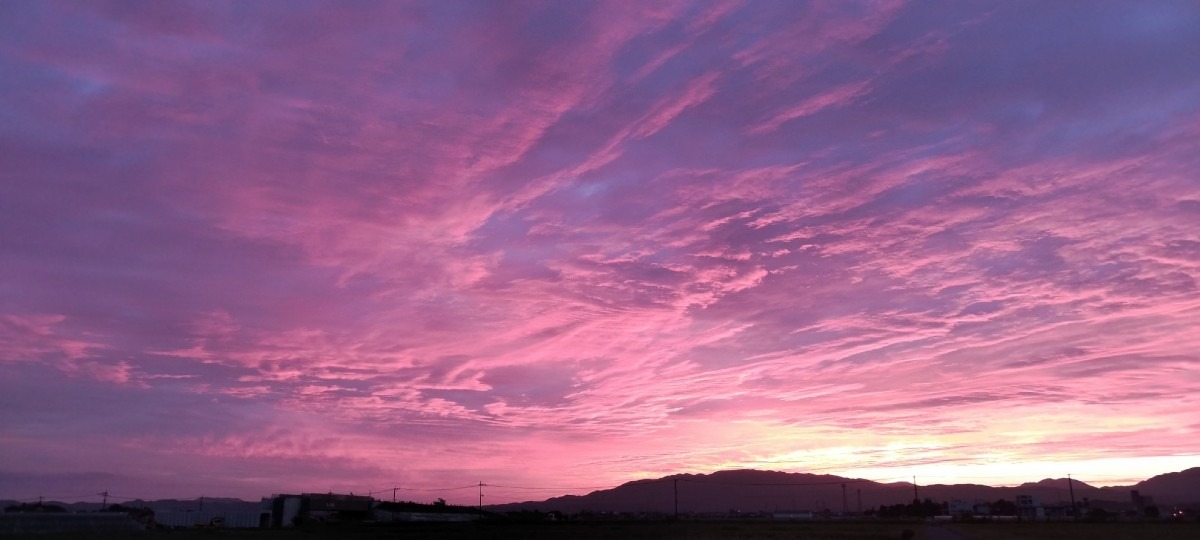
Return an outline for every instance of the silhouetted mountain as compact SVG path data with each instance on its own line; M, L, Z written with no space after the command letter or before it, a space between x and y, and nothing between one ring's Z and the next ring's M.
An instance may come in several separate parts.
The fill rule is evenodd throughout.
M883 484L866 480L846 478L838 476L751 470L719 471L708 475L679 474L653 480L641 480L627 483L612 489L594 492L588 495L556 497L545 501L497 505L492 508L498 511L533 509L573 513L583 511L612 512L653 512L669 514L674 512L677 492L679 511L684 512L748 512L827 509L837 512L843 509L843 484L845 484L845 508L850 511L857 511L860 492L863 508L912 501L912 486L908 483Z
M749 512L803 510L858 511L860 498L862 509L912 502L914 495L913 485L907 482L887 483L829 475L751 470L734 470L702 474L679 474L656 479L632 481L612 489L597 491L581 496L568 495L545 500L487 506L489 510L501 512L524 510L559 511L569 513L584 511L607 512L653 512L668 514L674 513L677 493L679 512ZM1200 504L1200 467L1156 476L1133 485L1098 488L1076 480L1072 481L1076 502L1083 500L1129 502L1131 489L1154 498L1157 505ZM938 484L917 486L917 496L938 501L964 500L977 501L1014 500L1017 495L1034 495L1047 504L1070 501L1070 491L1066 477L1027 483L1014 487L998 487L974 484ZM201 502L196 499L165 499L121 501L122 506L134 508L146 507L158 511L199 511ZM254 511L260 509L260 502L231 498L206 498L202 504L205 511ZM59 506L70 512L93 512L101 509L98 502L44 501L45 505ZM14 500L0 500L0 508L22 504Z
M1158 475L1131 486L1118 488L1103 488L1107 490L1116 490L1122 492L1127 499L1129 490L1137 490L1143 495L1152 496L1158 504L1200 503L1200 466L1182 471Z
M583 511L674 513L677 498L679 512L749 512L803 510L858 511L860 496L862 509L912 502L914 495L913 485L907 482L887 483L828 475L749 470L734 470L702 475L681 474L650 480L641 480L581 496L563 496L545 500L491 506L494 511L536 510L572 513ZM1067 478L1042 480L1013 487L997 487L974 484L938 484L917 486L916 496L941 501L961 500L976 501L1014 500L1017 495L1033 495L1046 504L1070 502L1072 486L1076 502L1081 503L1086 498L1097 501L1129 501L1129 490L1136 489L1163 504L1200 500L1200 468L1158 476L1133 486L1098 488L1076 480L1069 487Z

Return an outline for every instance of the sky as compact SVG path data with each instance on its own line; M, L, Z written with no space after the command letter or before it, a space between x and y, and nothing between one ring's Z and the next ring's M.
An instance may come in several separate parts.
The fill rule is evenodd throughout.
M261 496L298 491L366 493L398 486L401 498L474 503L478 488L424 491L489 483L484 503L537 499L670 474L749 468L935 483L1011 484L1067 475L1097 485L1121 484L1200 465L1200 7L1191 1L449 2L111 1L0 1L0 498L96 500L102 490L121 497Z

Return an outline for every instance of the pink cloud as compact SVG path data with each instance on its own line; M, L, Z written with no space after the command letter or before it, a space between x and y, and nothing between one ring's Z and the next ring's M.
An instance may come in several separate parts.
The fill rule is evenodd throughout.
M784 110L748 131L751 135L773 131L788 121L812 115L828 109L848 106L865 95L870 91L869 81L862 81L836 87L824 93L810 97L799 103Z

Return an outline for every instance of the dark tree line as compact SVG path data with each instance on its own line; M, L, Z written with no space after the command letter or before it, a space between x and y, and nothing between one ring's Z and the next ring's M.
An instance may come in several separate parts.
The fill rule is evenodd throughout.
M64 513L68 511L61 506L37 502L39 503L22 503L18 505L11 505L6 507L4 511L8 513Z
M938 503L928 498L921 501L916 501L906 504L887 505L879 507L876 511L876 515L881 518L903 518L907 517L924 518L944 514L948 511L947 505L943 503Z
M922 501L915 501L905 504L885 505L875 510L874 514L881 518L926 518L938 515L945 515L949 513L948 503L939 503L927 498ZM1014 502L1003 499L988 503L989 514L999 516L1017 516L1017 507Z

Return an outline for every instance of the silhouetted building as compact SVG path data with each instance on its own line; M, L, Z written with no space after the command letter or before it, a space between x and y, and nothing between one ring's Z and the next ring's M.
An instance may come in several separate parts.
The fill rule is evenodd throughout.
M1141 495L1138 490L1131 490L1131 500L1136 511L1140 513L1145 511L1146 508L1154 506L1154 502L1153 497Z
M1033 495L1017 495L1015 501L1018 516L1023 519L1041 519L1045 517L1044 509L1037 496Z
M203 511L161 511L154 514L154 520L158 525L169 528L257 528L269 526L270 518L270 511L237 511L225 510Z
M1048 520L1069 520L1074 518L1074 510L1069 502L1060 502L1056 504L1047 504L1043 506L1044 514Z
M968 501L956 499L950 502L947 507L948 514L957 518L964 518L978 516L987 516L991 514L990 505L984 501Z
M360 496L328 493L324 494L308 493L299 495L281 494L263 499L263 507L270 512L270 526L274 528L283 527L290 527L304 523L315 522L335 522L364 520L370 518L373 499L368 496Z

